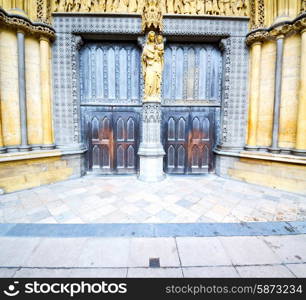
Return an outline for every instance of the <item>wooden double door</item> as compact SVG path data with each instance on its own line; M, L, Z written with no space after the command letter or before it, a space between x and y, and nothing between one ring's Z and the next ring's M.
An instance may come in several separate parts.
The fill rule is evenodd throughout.
M136 107L82 107L83 125L83 139L87 145L88 150L86 154L86 165L88 171L103 174L121 174L136 173L138 168L138 161L137 154L139 143L139 130L140 108Z
M214 137L215 109L207 107L163 107L163 122L162 126L163 130L163 143L166 154L164 161L164 172L172 174L200 174L207 173L213 170L214 166L214 161L212 152L215 138Z

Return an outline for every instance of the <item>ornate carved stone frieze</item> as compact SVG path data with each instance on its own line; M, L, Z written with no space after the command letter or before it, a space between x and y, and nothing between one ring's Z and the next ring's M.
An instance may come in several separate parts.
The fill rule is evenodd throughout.
M143 120L145 123L149 123L154 122L152 123L157 123L161 121L161 113L160 104L154 103L145 103L143 106Z
M250 2L255 0L159 0L150 2L159 2L163 13L164 14L174 14L197 15L210 15L233 16L249 16L249 10ZM71 0L53 0L52 11L55 12L96 12L119 13L142 13L143 9L148 4L145 4L146 0Z
M0 23L2 26L6 26L18 30L24 31L25 33L39 36L43 36L48 38L51 40L53 40L55 36L55 32L53 28L44 24L40 23L36 23L32 22L26 18L21 16L10 14L9 14L0 7Z

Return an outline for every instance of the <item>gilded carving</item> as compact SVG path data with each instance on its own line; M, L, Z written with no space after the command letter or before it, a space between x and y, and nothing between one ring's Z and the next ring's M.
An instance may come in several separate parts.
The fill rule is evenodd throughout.
M55 0L53 3L53 12L98 12L121 13L138 13L142 14L144 7L148 6L150 2L158 3L162 13L174 14L205 15L248 16L249 14L249 7L248 0L154 0L150 1L144 0Z
M301 7L301 13L302 13L306 12L306 0L302 0Z
M144 101L160 101L160 93L162 74L164 63L164 43L162 35L156 35L155 31L150 31L148 34L147 40L143 50L142 57L142 67L144 82Z
M153 29L157 30L162 31L163 26L162 19L162 14L160 2L159 0L146 0L144 4L143 10L142 21L142 30L144 31L147 29Z

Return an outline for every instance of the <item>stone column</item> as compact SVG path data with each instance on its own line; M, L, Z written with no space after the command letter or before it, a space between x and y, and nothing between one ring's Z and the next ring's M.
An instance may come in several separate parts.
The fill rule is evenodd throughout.
M274 100L273 121L272 140L272 144L269 150L270 152L275 153L279 153L280 151L279 146L278 148L279 130L280 107L281 100L282 78L283 55L284 44L284 40L285 36L281 34L276 37L277 48L276 49L276 55L275 78L275 89Z
M163 147L161 143L161 104L157 101L155 102L144 102L142 112L142 141L139 148L138 154L140 157L140 166L139 179L143 181L150 182L162 181L165 177L163 170L163 158L165 154Z
M301 57L300 76L299 97L298 112L297 125L297 129L296 144L294 154L301 155L306 155L306 27L301 32Z
M2 132L1 116L1 106L0 108L0 153L4 153L6 150L4 146Z
M262 42L257 41L252 44L251 53L251 76L249 94L249 106L248 129L248 133L247 144L245 149L250 151L258 149L257 142L257 129L258 115L260 87L260 70L261 60Z
M54 144L54 138L52 120L52 114L51 91L51 81L50 58L50 43L48 38L42 37L40 39L40 62L41 84L41 95L43 118L43 142L42 149L53 149L55 145Z
M26 93L25 70L25 37L24 32L18 30L17 34L18 50L18 72L19 94L19 103L20 121L21 143L18 149L23 152L31 150L28 144L27 125L27 114Z
M0 87L1 119L3 143L7 150L7 152L15 152L19 151L20 142L21 140L19 103L18 64L18 44L16 31L10 30L5 28L1 28L0 35Z

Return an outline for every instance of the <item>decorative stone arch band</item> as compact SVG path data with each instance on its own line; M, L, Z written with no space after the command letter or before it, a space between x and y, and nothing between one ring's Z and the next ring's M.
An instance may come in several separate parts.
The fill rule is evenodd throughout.
M28 19L25 17L19 15L9 14L4 10L0 7L0 22L1 26L3 26L13 28L17 30L25 32L27 34L34 35L38 37L42 36L47 38L51 40L52 42L55 38L55 31L52 27L42 23L33 22Z

